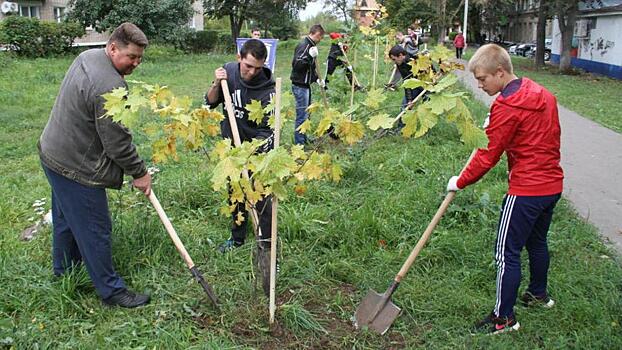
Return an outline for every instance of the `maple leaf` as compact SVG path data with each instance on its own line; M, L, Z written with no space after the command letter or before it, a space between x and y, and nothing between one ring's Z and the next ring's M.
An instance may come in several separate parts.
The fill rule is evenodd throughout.
M444 77L435 85L431 86L428 90L432 92L439 92L453 85L457 82L458 79L456 75L452 74L449 74Z
M430 112L428 109L424 108L420 105L416 112L418 123L418 129L414 136L416 139L426 134L429 129L435 126L438 121L438 116Z
M448 111L456 107L456 98L448 97L444 95L430 95L430 100L423 104L427 108L433 113L437 115L441 115L446 111Z
M211 152L211 157L217 159L221 160L223 159L228 155L232 148L231 144L231 140L227 138L221 140L215 144L215 145Z
M130 111L134 113L139 111L139 109L148 105L149 101L148 99L141 95L136 93L130 93L127 97L126 103L126 107L129 107Z
M290 148L290 152L294 160L304 160L307 158L307 154L304 150L304 146L302 145L295 145Z
M288 192L284 185L280 182L276 182L270 186L270 191L280 200L285 200L287 197Z
M432 61L437 62L445 60L452 58L454 54L453 51L452 51L441 45L437 45L430 53L430 57Z
M402 136L406 138L410 137L415 134L417 127L417 115L416 110L408 110L402 117L402 122L406 125L401 129Z
M322 175L323 171L323 167L321 166L322 162L322 158L317 152L313 152L309 158L305 163L301 169L301 173L308 179L320 179Z
M358 121L353 121L347 118L343 118L337 125L336 130L337 135L343 140L347 143L351 145L357 142L363 138L364 134L364 128L362 124Z
M409 89L414 89L420 87L424 87L424 89L428 87L429 86L425 81L419 80L415 78L409 78L411 79L407 79L403 82L402 87Z
M175 114L171 117L175 120L176 120L183 124L181 125L187 126L192 119L192 117L190 114L182 113L178 113L180 114Z
M363 103L366 106L373 109L377 109L381 106L379 105L386 100L386 96L383 93L382 89L374 89L369 91ZM352 114L350 113L344 113L347 114Z
M264 111L261 102L258 100L251 100L251 102L245 106L245 108L249 113L249 120L254 122L258 125L262 123L264 116Z
M371 130L378 130L379 128L386 129L392 128L393 126L394 119L389 116L389 115L385 113L383 114L379 114L372 117L368 120L367 125Z
M104 108L107 112L103 115L113 117L118 114L125 110L126 104L126 99L128 92L125 88L120 87L112 90L112 91L101 96L105 99Z
M243 215L242 211L239 211L236 216L236 220L235 222L237 226L240 226L244 221L245 220Z
M220 131L220 127L216 125L206 125L205 128L205 132L210 136L216 136L218 135Z
M319 109L323 107L323 105L319 102L315 102L313 103L306 108L308 109L306 109L309 114L313 114L319 110Z
M306 134L308 130L309 130L311 126L311 122L310 119L307 119L296 129L299 133L304 134Z
M294 187L295 194L299 196L303 196L306 192L307 191L307 187L301 184L299 184Z
M172 92L166 86L162 86L156 85L153 94L150 96L151 108L154 111L169 105L173 96Z

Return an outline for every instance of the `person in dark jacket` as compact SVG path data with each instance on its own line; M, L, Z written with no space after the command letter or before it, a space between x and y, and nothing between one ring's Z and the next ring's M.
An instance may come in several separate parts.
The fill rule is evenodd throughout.
M413 77L412 68L410 62L416 59L416 55L414 56L409 55L407 51L400 45L394 45L389 52L389 57L394 63L403 80L409 79ZM404 89L405 95L402 102L402 108L404 108L420 94L423 90L423 87L418 87L414 89Z
M128 88L123 76L130 75L139 64L148 41L143 32L132 23L124 23L114 30L105 49L91 49L80 54L67 71L47 124L38 143L39 154L43 169L52 188L53 246L52 254L54 275L60 276L83 262L98 293L106 304L124 307L135 307L149 303L150 296L135 293L128 290L123 280L114 269L112 261L111 238L112 225L108 207L106 188L121 188L124 174L132 176L134 186L149 196L151 185L151 179L144 162L139 156L128 129L105 115L103 95L116 88Z
M260 101L263 107L268 106L275 94L275 85L270 69L264 66L268 51L262 41L256 39L252 39L245 42L241 49L236 62L230 62L215 70L215 78L205 97L206 102L212 109L222 103L225 110L223 93L219 82L226 80L231 96L238 130L242 142L254 139L266 140L259 152L267 152L273 148L274 134L268 123L269 115L265 116L260 125L249 119L248 111L244 108L254 100ZM219 249L223 253L244 244L247 234L248 214L243 203L238 203L233 215L233 222L231 232L231 238L224 242ZM271 234L271 219L272 213L271 196L255 204L259 215L259 224L261 237L258 238L262 248L269 247L268 241ZM227 117L221 123L221 133L223 138L233 139L231 128ZM235 222L239 212L243 215L244 219L240 225Z
M307 108L311 103L311 84L317 82L323 86L323 82L319 81L317 62L318 50L316 45L321 41L325 33L325 31L321 25L315 24L310 28L309 33L295 49L294 56L292 60L292 70L290 78L292 85L292 90L296 103L296 114L294 140L294 144L305 144L307 140L305 135L297 131L298 127L304 123L308 118Z
M345 67L345 74L348 79L350 85L352 85L353 74L352 73L353 68L349 64L348 62L345 62L340 58L344 56L343 52L347 50L348 47L341 42L343 35L334 32L329 34L331 41L332 41L327 60L327 70L325 79L324 84L327 90L330 76L334 73L337 67ZM360 90L361 88L358 84L354 86L356 90Z
M515 318L514 310L521 279L521 251L526 246L529 257L530 282L520 301L526 306L539 305L550 309L555 303L547 294L548 271L550 262L547 243L547 235L555 207L562 193L564 175L560 163L560 128L556 98L545 88L526 78L519 78L514 74L510 57L505 49L495 44L488 44L479 48L469 62L469 69L474 75L480 88L491 96L500 93L491 106L490 113L485 125L489 141L486 148L479 149L460 176L454 176L448 182L447 191L457 191L479 180L497 163L504 152L507 156L509 189L503 201L496 242L495 257L497 269L496 301L492 312L475 326L489 333L498 333L520 329L520 325Z

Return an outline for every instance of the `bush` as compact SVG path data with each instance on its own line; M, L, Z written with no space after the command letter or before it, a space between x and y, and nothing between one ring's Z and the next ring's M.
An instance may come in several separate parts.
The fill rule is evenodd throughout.
M0 43L6 45L15 51L19 56L34 57L44 57L54 55L59 55L70 51L75 38L85 35L85 30L80 24L71 22L62 23L48 22L42 22L37 19L18 16L9 16L0 23Z
M192 32L187 36L186 40L186 44L184 50L192 52L205 52L214 50L218 46L219 34L218 30L205 30L203 31L198 31Z
M459 33L457 32L453 32L453 31L448 34L448 39L453 42L453 41L457 35Z

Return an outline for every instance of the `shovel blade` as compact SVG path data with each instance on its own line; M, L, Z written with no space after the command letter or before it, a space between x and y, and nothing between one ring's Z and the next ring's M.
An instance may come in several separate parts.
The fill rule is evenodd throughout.
M372 330L382 335L384 335L401 312L401 309L385 297L385 294L380 294L370 289L355 312L355 326L358 330L363 327L367 327Z

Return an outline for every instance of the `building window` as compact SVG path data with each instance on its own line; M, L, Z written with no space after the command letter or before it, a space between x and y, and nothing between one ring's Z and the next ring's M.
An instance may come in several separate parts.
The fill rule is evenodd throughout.
M40 7L38 6L20 6L19 15L24 17L28 17L40 19Z
M192 16L189 21L188 26L188 27L192 29L196 29L196 21L195 16Z
M63 7L54 7L54 18L57 23L61 23L65 18L65 8Z

